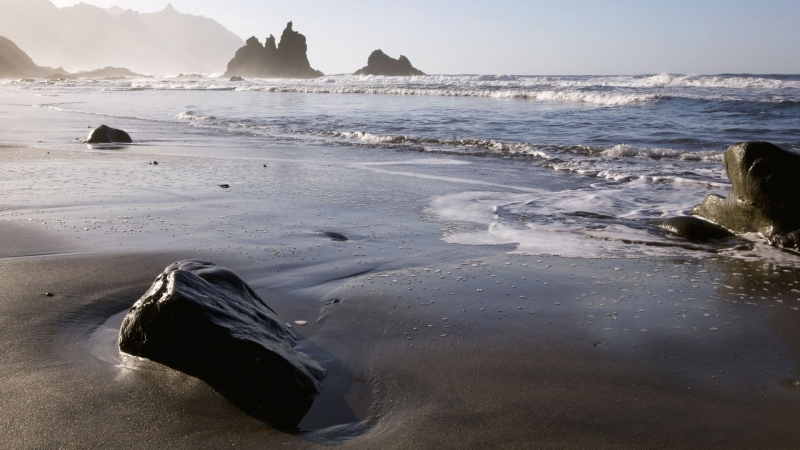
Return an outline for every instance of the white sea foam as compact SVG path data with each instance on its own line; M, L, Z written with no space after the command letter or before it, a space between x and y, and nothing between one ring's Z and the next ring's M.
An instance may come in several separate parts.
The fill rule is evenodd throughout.
M651 219L686 215L709 191L701 186L657 186L652 179L641 177L626 183L609 185L604 183L594 185L589 188L550 192L544 190L533 193L473 191L434 197L426 211L442 220L450 222L466 222L479 225L483 231L459 231L443 235L446 242L468 245L488 245L513 244L517 246L515 252L532 255L550 255L568 257L643 257L693 254L699 251L718 251L717 247L691 244L657 231L646 223Z
M506 142L476 138L448 139L399 135L384 135L366 132L334 132L323 132L323 134L348 140L353 140L376 145L411 145L434 151L444 148L458 148L504 154L523 155L548 160L556 160L556 158L569 158L565 161L561 160L552 163L552 168L580 173L597 173L602 169L595 156L607 158L635 158L670 159L688 161L717 162L723 160L724 152L718 151L686 151L674 149L633 147L627 144L619 144L609 148L599 149L582 146L563 146L543 145L521 142ZM618 176L610 174L610 179Z
M663 86L686 87L720 88L735 89L750 89L754 88L765 89L800 88L800 81L796 80L783 80L753 76L708 76L659 74L654 76L631 80L629 86L634 87L654 87ZM622 82L620 86L627 85Z
M411 77L395 77L336 75L307 80L248 79L242 82L231 82L216 75L181 74L158 78L111 80L16 80L9 82L30 87L41 85L68 87L81 87L92 86L107 90L230 90L284 93L392 95L466 97L504 99L517 99L540 102L573 103L609 107L651 102L667 98L682 98L704 100L743 100L769 102L800 101L800 81L796 77L712 76L659 74L650 76L585 76L581 77L549 76L471 75L442 75ZM754 90L769 92L754 96Z
M512 76L506 75L479 75L476 80L479 81L515 81L520 78Z
M356 140L372 144L398 144L421 145L448 147L457 147L479 149L496 152L524 153L532 149L530 144L524 143L503 142L494 140L488 140L476 138L452 139L448 139L421 137L398 135L383 135L366 132L323 132L325 134L336 137L352 140Z
M181 120L196 121L206 121L215 119L215 116L208 116L200 115L192 111L187 111L177 114L176 118Z
M669 158L674 159L702 161L722 161L724 157L724 152L720 151L700 151L688 152L676 149L654 148L639 148L631 146L627 144L619 144L600 152L603 157L643 157L655 159Z
M371 86L343 86L339 87L329 86L303 85L250 85L236 88L239 90L245 90L284 93L295 93L354 94L450 97L467 97L505 99L516 99L547 102L559 102L582 103L604 106L616 106L658 100L661 96L650 94L627 94L577 91L563 91L547 90L541 91L514 89L490 90L455 88L450 87L434 88Z

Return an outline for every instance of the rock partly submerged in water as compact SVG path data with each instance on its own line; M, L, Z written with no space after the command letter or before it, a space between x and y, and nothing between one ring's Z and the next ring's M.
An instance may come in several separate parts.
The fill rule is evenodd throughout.
M120 350L131 355L147 358L202 379L248 413L280 428L293 429L309 409L325 372L318 364L303 354L295 351L296 337L286 324L238 275L209 261L187 260L171 264L156 279L152 286L134 305L124 319L120 331Z
M732 184L732 190L728 197L710 195L705 198L702 203L693 209L692 214L705 218L737 233L758 232L775 244L791 246L793 241L790 235L800 228L800 155L787 151L767 142L742 142L729 147L725 153L725 163L728 176Z
M398 59L391 58L379 49L372 52L368 59L368 64L354 73L354 75L372 75L395 76L421 76L426 74L413 67L407 57L401 55Z
M696 217L686 216L650 221L653 225L669 232L680 236L692 241L700 242L712 240L721 240L735 235L725 228L712 222Z
M105 125L100 125L100 126L91 131L87 138L84 142L87 144L110 143L132 143L132 139L128 133L122 130L112 128Z

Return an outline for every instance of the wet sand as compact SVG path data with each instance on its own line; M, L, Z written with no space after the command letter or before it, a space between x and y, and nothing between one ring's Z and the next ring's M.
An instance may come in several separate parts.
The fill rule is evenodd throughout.
M501 246L471 247L442 243L441 224L426 222L387 211L384 223L360 219L355 193L351 205L323 205L312 212L286 209L275 214L302 216L303 225L291 229L292 219L273 218L278 226L258 235L264 224L254 220L233 221L244 213L229 199L210 187L202 202L174 207L187 199L178 177L136 198L98 175L100 166L145 170L148 155L50 155L38 150L3 151L4 163L17 172L18 186L35 185L40 175L63 171L63 186L74 189L58 198L45 196L46 187L31 192L11 191L2 204L0 275L0 448L162 447L179 448L259 447L357 448L795 448L798 437L800 319L797 268L748 261L709 257L699 259L593 260L513 255ZM299 347L330 369L328 383L301 426L312 431L295 435L279 432L243 413L201 381L151 362L127 358L114 352L114 324L166 265L178 259L207 258L238 272L303 339ZM205 161L159 156L167 165L201 167ZM82 172L99 182L86 196L81 183L68 181ZM202 214L219 219L226 209L235 213L230 222L203 224ZM319 232L329 227L354 239L339 243ZM393 184L404 198L416 195L410 186ZM147 217L156 217L172 226L149 225ZM93 159L84 169L74 167L79 159ZM318 222L305 216L324 212Z

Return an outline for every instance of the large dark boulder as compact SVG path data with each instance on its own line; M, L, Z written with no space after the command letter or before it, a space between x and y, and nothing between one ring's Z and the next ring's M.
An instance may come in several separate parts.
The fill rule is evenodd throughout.
M147 358L202 379L248 413L281 428L293 429L308 410L326 372L316 362L295 350L296 336L269 306L236 274L209 261L187 260L171 264L156 279L152 286L133 306L122 323L119 342L120 350L131 355Z
M692 214L708 219L736 233L757 232L770 239L774 239L800 229L800 155L787 151L767 142L744 142L729 147L725 153L725 164L727 173L732 185L732 190L727 197L712 195L707 196L702 203L693 209Z
M131 143L132 139L128 133L122 130L112 128L105 125L100 125L100 126L91 131L87 138L84 142L87 144L108 143Z
M719 225L697 217L687 216L682 216L665 219L658 219L651 222L655 226L686 239L699 242L713 240L719 240L735 235L725 228Z
M230 77L273 78L317 78L325 74L312 68L307 57L307 50L306 37L292 29L293 23L289 22L282 34L280 42L277 46L275 36L270 35L263 46L255 37L248 38L244 47L239 48L234 57L229 63L225 76Z
M395 76L419 76L426 74L413 67L409 60L404 56L401 55L398 59L391 58L379 49L372 52L368 59L368 65L355 72L355 75L372 75Z

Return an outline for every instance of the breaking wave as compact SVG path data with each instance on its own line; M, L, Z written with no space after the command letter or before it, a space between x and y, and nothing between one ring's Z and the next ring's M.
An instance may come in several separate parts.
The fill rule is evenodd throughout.
M396 77L337 75L308 80L284 79L250 79L240 82L232 82L223 78L197 74L180 74L159 78L96 80L59 80L27 79L4 82L34 89L41 87L58 87L66 89L88 88L109 91L164 90L249 91L280 93L388 95L407 96L464 97L498 99L515 99L539 102L572 103L609 107L650 103L668 99L683 99L717 101L740 101L800 103L800 76L713 75L684 75L664 74L633 76L524 76L502 75L437 75L414 77Z
M199 121L204 121L217 119L213 116L206 116L197 114L192 111L185 111L175 116L178 120Z
M522 142L508 142L475 138L453 139L446 139L397 135L383 135L366 132L323 132L323 134L340 139L360 141L368 144L381 145L401 145L441 147L456 147L516 155L536 156L545 159L556 159L561 155L572 155L611 158L646 158L658 160L663 159L672 159L688 161L723 161L724 151L684 151L675 149L657 148L643 148L631 146L627 144L619 144L612 147L607 147L576 145L568 145L564 146L535 144Z

